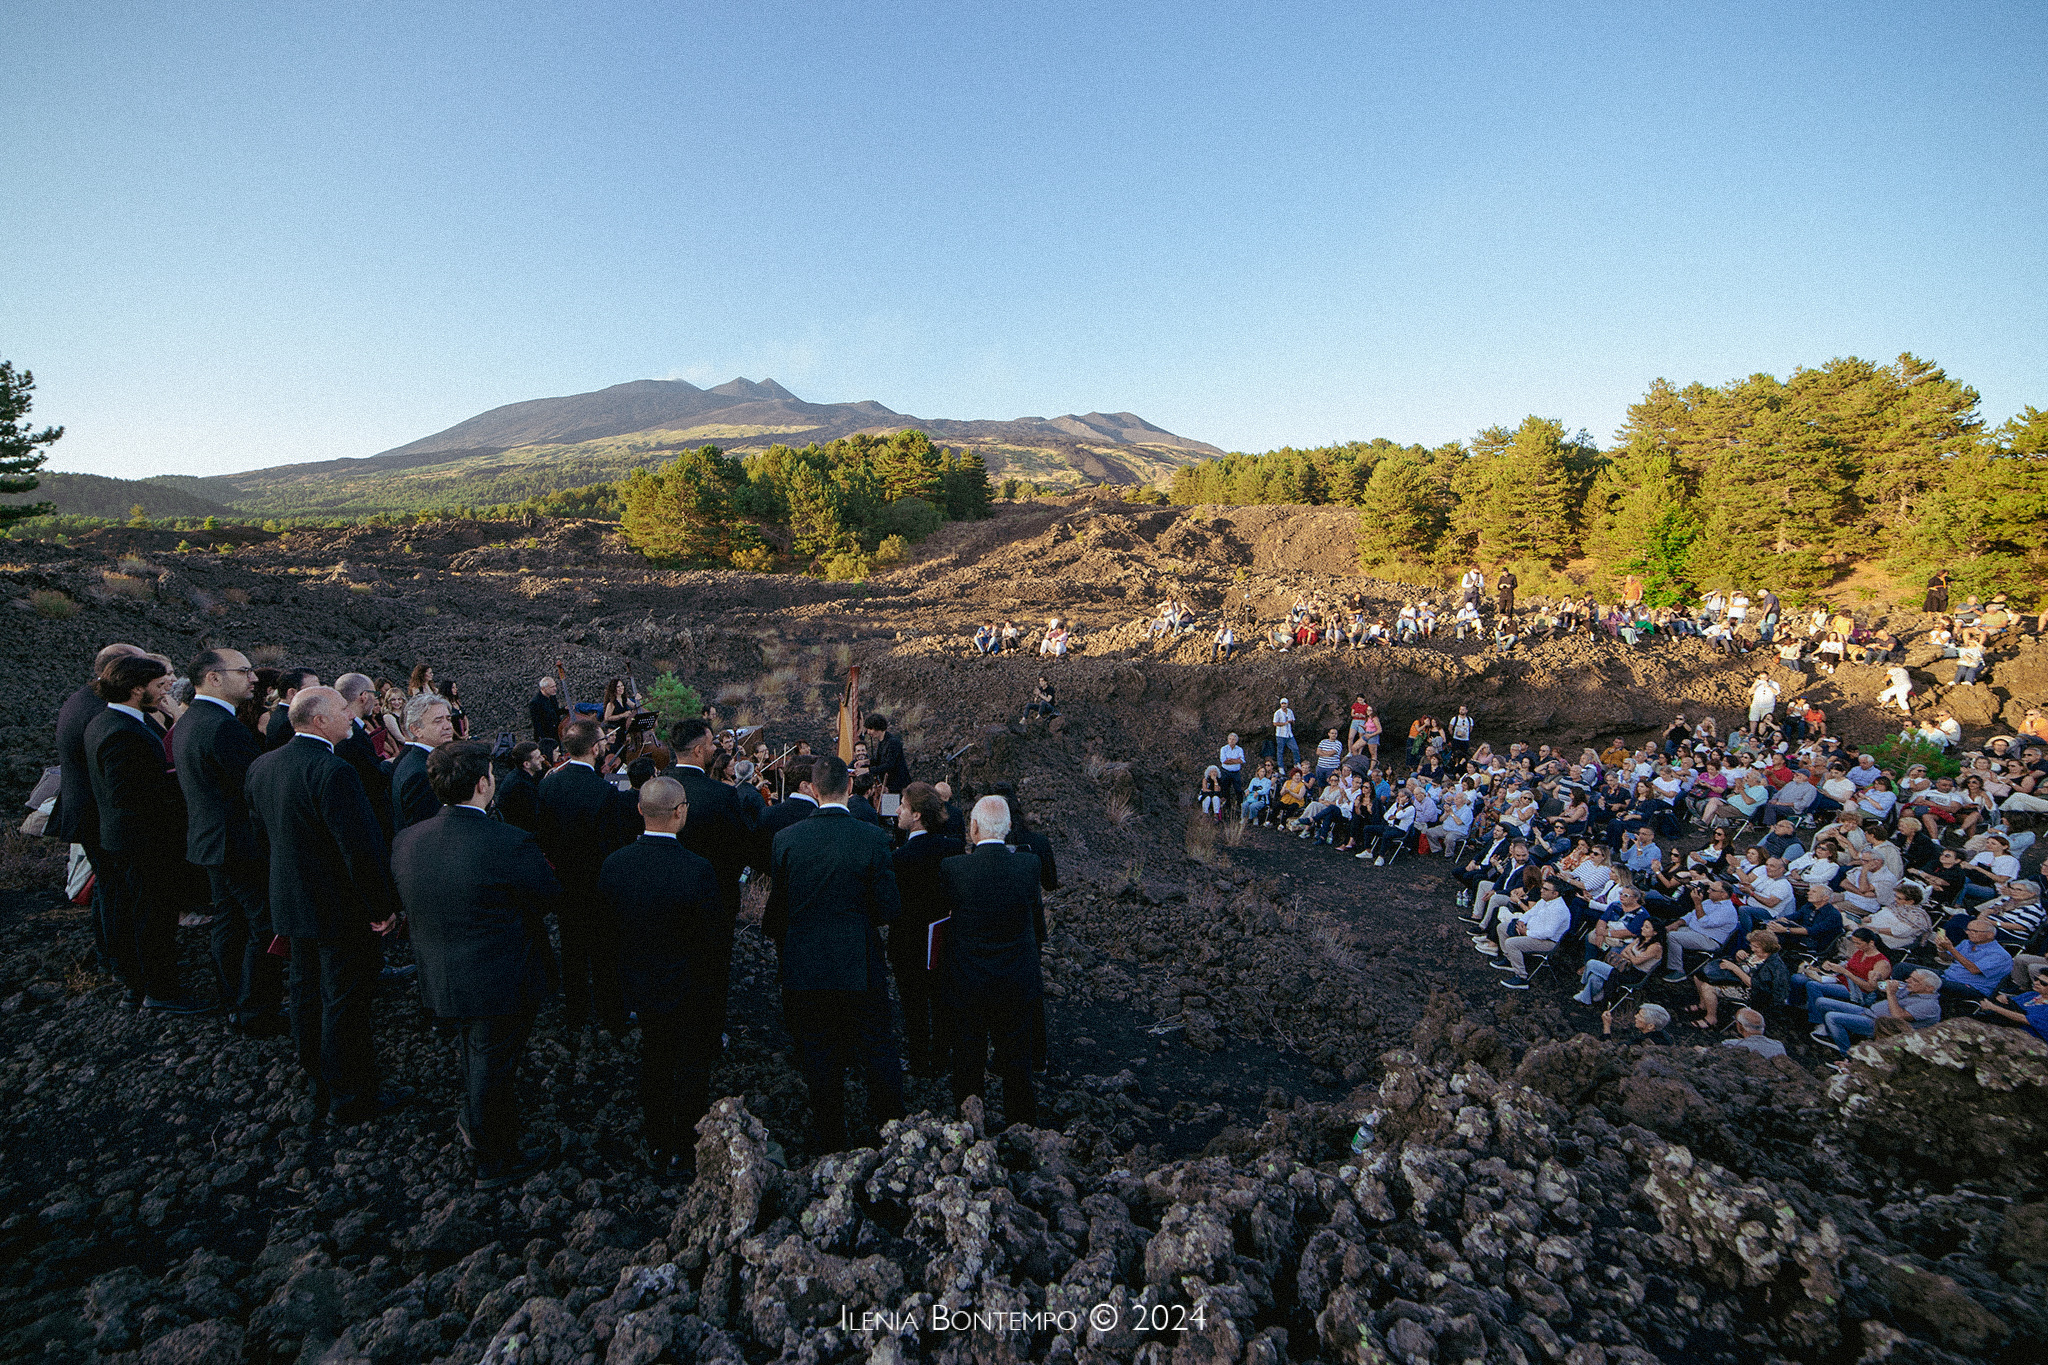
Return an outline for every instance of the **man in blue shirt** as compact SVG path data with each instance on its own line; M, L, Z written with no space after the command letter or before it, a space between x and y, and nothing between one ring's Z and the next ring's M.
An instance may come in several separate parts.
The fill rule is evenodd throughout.
M1934 941L1938 955L1949 964L1943 972L1942 996L1972 1001L1988 998L2006 978L2013 965L2011 954L1996 942L1996 928L1988 919L1976 918L1967 925L1965 942L1959 944L1951 942L1945 933L1937 934Z
M1992 1014L2026 1026L2045 1042L2048 1042L2048 995L2038 990L2010 997L2002 994L1980 1002L1977 1007L1980 1014Z
M1663 850L1654 842L1653 832L1647 825L1637 828L1634 839L1623 849L1622 862L1632 873L1641 876L1658 865Z

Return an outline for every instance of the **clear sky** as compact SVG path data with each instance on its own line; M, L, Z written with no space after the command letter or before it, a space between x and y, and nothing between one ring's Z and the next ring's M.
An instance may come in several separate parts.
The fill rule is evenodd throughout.
M2019 3L1873 4L931 4L71 4L0 0L0 160L8 195L0 221L0 355L36 373L36 420L67 425L51 467L109 474L206 473L379 452L500 404L646 377L776 379L812 401L873 400L922 417L995 418L1120 409L1232 450L1382 436L1435 443L1538 412L1606 441L1651 378L1713 382L1855 354L1882 362L1910 349L1978 388L1993 423L2048 395L2048 6Z

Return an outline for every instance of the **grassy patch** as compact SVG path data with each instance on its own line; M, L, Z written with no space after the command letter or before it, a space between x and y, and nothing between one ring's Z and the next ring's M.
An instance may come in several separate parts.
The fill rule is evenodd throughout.
M61 591L45 589L33 591L29 595L28 600L34 613L46 619L67 619L77 614L80 608L78 603Z

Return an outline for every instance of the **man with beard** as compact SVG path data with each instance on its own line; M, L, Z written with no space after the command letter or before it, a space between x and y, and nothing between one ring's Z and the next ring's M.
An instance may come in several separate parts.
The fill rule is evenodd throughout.
M496 799L498 812L505 822L530 833L538 834L538 813L539 783L546 770L547 760L538 743L527 741L514 746L510 754L511 764L503 780L498 786Z

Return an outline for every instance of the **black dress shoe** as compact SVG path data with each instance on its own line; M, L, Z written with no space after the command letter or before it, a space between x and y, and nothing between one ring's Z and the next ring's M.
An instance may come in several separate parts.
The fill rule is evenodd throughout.
M213 1013L219 1008L218 1004L203 1001L191 996L178 995L160 998L146 995L142 1000L140 1007L143 1011L179 1015L199 1015Z
M380 1117L406 1105L415 1095L414 1089L405 1085L382 1088L375 1097L333 1107L329 1112L329 1117L336 1126L349 1127Z
M244 1012L230 1016L231 1025L244 1036L253 1039L266 1039L280 1036L286 1032L286 1021L282 1016L272 1012Z
M552 1163L554 1155L550 1149L535 1149L522 1152L516 1159L493 1162L479 1162L473 1188L482 1191L503 1188L523 1181Z

